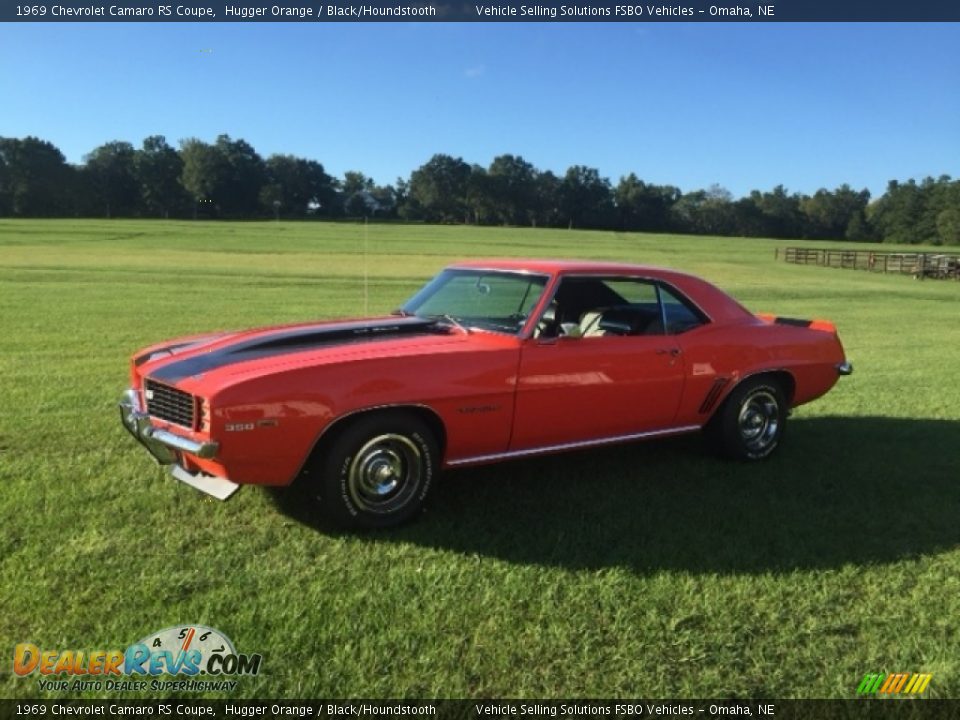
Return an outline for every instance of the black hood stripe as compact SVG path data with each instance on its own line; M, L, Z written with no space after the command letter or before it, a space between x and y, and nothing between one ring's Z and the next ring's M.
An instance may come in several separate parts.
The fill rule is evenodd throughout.
M189 342L177 343L158 348L150 352L142 354L136 358L134 362L135 366L139 366L144 363L156 358L163 354L172 354L177 350L185 348L198 344L203 341L191 341Z
M416 335L446 333L448 329L432 320L420 318L398 318L394 320L370 321L286 330L241 341L207 352L167 364L150 373L148 377L168 383L174 383L182 379L239 362L339 345L353 344Z

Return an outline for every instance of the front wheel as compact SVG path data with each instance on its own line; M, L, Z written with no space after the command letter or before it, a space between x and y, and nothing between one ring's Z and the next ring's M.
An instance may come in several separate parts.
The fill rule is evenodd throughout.
M315 478L312 492L322 516L339 526L349 528L379 528L397 525L410 519L420 511L433 482L438 456L437 441L428 427L415 415L404 412L384 412L358 418L337 435L319 459L319 477Z
M758 378L745 381L731 393L707 428L707 434L713 445L721 454L734 459L754 461L768 457L778 446L783 436L787 415L787 401L779 383L768 378Z

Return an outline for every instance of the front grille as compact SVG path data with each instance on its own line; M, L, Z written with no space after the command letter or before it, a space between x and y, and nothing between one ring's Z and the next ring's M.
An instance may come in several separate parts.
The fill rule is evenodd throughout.
M150 379L146 379L144 385L144 392L148 414L166 421L191 429L195 429L195 399L191 394L159 383Z

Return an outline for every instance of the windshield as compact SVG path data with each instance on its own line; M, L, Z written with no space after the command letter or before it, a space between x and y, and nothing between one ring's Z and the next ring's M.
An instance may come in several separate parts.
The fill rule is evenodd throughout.
M505 333L516 333L521 330L529 314L539 301L547 282L547 276L508 272L466 269L447 269L434 278L401 308L401 312L427 318L444 318L467 327L473 327Z

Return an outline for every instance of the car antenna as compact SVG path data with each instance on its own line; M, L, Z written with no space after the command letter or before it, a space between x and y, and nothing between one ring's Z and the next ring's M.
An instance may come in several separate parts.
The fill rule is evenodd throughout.
M364 217L364 232L363 255L363 288L364 316L369 316L369 308L368 275L368 218L366 214Z

